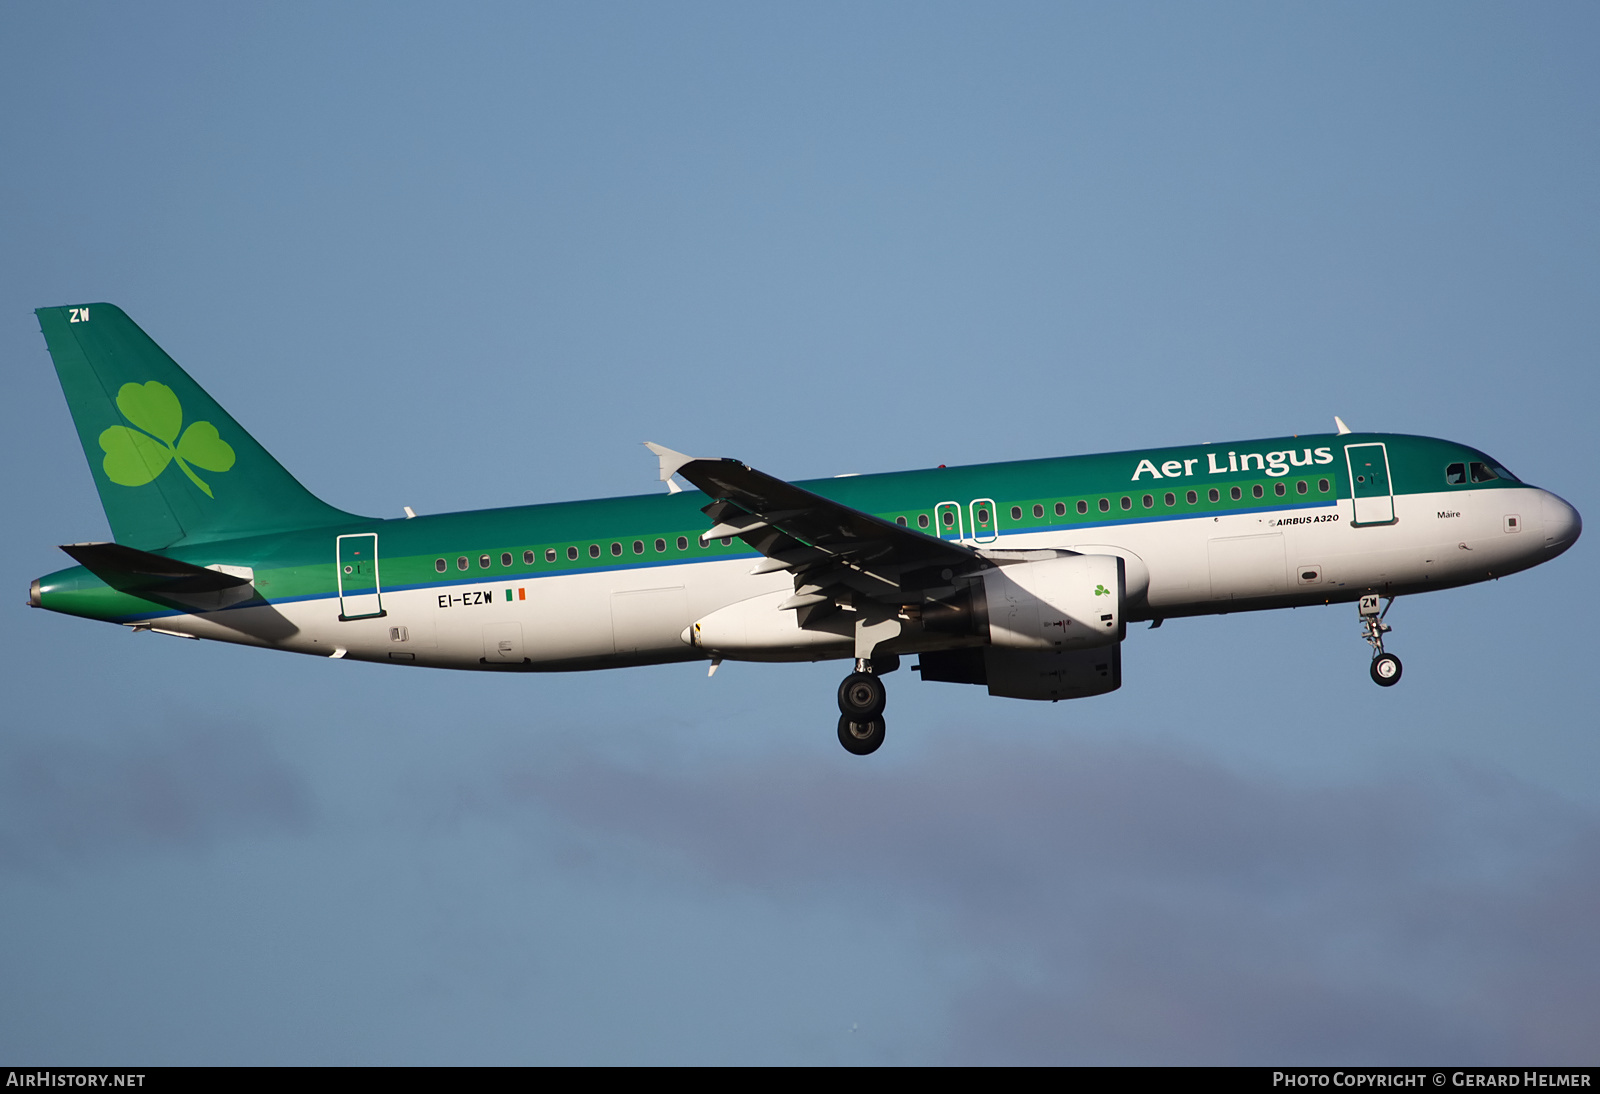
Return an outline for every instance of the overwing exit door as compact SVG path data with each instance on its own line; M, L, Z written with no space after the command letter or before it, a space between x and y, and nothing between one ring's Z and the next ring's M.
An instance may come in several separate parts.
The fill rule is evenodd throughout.
M1351 486L1354 514L1352 523L1357 526L1366 525L1391 524L1395 521L1391 480L1385 445L1381 442L1345 445L1345 450Z
M386 616L381 603L381 593L376 534L338 535L336 543L337 569L341 621Z
M935 508L936 534L943 539L960 541L964 538L963 517L963 507L959 502L947 501L939 503Z
M985 498L972 501L969 506L969 514L971 518L972 541L978 543L993 543L998 536L997 527L997 519L994 502L990 499Z

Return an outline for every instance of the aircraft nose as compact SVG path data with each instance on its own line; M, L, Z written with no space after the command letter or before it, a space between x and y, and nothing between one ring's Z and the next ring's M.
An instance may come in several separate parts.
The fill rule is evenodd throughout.
M1559 497L1545 490L1542 494L1542 513L1545 537L1545 548L1553 556L1563 552L1576 542L1582 532L1582 519L1576 509Z

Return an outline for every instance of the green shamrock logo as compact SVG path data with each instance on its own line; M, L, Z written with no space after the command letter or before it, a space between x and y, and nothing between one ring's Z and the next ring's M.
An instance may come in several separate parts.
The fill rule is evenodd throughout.
M1102 584L1097 584L1094 594L1095 596L1110 595L1110 591Z
M183 412L179 400L167 385L153 381L143 384L123 384L115 400L120 411L138 430L121 425L110 426L99 437L99 444L106 454L103 463L104 472L112 482L131 487L146 485L163 473L169 462L175 460L180 468L208 497L215 497L210 487L196 475L191 465L217 473L229 471L236 459L235 453L210 422L196 421L183 430Z

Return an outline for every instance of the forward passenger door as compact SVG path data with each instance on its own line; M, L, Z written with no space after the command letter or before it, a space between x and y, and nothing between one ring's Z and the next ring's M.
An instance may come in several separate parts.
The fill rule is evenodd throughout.
M1395 522L1392 488L1385 444L1381 443L1346 444L1345 451L1351 486L1355 526L1391 524Z

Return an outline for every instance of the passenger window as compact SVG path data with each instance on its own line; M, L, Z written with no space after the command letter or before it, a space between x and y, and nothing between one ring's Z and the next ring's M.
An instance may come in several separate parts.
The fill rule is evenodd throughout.
M1059 517L1066 515L1066 507L1064 502L1057 502L1054 507L1055 515Z
M513 562L513 557L511 553L505 551L501 556L501 566L509 568Z
M948 528L953 527L954 521L954 516L952 512L947 509L942 515L942 520L945 527Z
M1230 492L1231 500L1238 501L1242 499L1242 489L1236 486L1231 488Z
M1196 504L1198 501L1197 491L1191 490L1186 493L1186 502L1191 505Z
M1077 510L1080 515L1085 515L1088 511L1088 503L1084 499L1077 502Z
M612 556L620 556L622 553L622 545L617 542L613 542L610 548Z
M1319 492L1328 493L1330 488L1329 479L1324 478L1318 480L1318 486Z
M1472 483L1478 483L1496 480L1500 477L1489 467L1485 464L1480 462L1471 462L1470 467L1470 475Z
M676 548L681 551L687 549L688 545L688 541L686 537L682 536L678 536L676 542Z
M904 527L908 527L908 522L905 516L897 516L894 522L899 526Z
M525 564L530 566L534 564L536 559L535 551L527 550L523 554L523 559Z
M633 552L637 555L644 554L644 545L643 541L635 541L633 545Z
M1044 506L1039 504L1033 506L1032 510L1034 518L1043 518L1045 513Z
M1153 508L1154 504L1154 499L1152 495L1148 494L1143 496L1142 501L1143 507L1147 509Z
M457 564L458 570L464 571L469 568L469 559L465 556L458 557Z
M732 541L732 537L723 537L720 542L725 547L731 546Z
M1210 502L1215 503L1220 500L1220 494L1217 488L1211 488L1208 492L1208 498Z
M1011 519L1014 521L1019 521L1022 516L1022 512L1021 508L1017 506L1013 506L1011 510Z
M1454 485L1459 485L1467 483L1465 463L1453 463L1447 466L1445 475L1447 484Z
M598 559L600 556L601 550L598 544L591 544L589 548L589 554L592 559Z
M1170 492L1164 495L1164 504L1168 507L1173 507L1176 503L1176 495Z
M545 554L546 562L553 563L557 561L557 551L552 548L546 550Z
M655 540L654 548L657 553L663 553L666 549L666 543L664 539L659 538Z
M1123 510L1126 511L1131 509L1132 505L1131 499L1127 496L1123 496L1120 503Z
M1304 495L1308 492L1308 485L1303 479L1296 484L1297 493Z
M436 571L442 573L446 572L447 568L446 559L440 558L436 560Z
M1280 482L1275 484L1275 494L1280 497L1286 496L1286 487L1284 483Z
M985 508L978 509L977 518L979 524L988 524L990 520L990 512Z
M1110 511L1110 504L1109 500L1105 498L1101 498L1099 501L1099 508L1101 512L1105 513Z
M1261 484L1255 484L1252 489L1253 496L1257 499L1261 499L1264 495L1264 490Z
M567 549L567 557L569 561L577 560L579 556L579 552L577 546L569 546Z
M928 528L929 524L929 517L925 514L918 514L918 522L919 528L924 529Z

